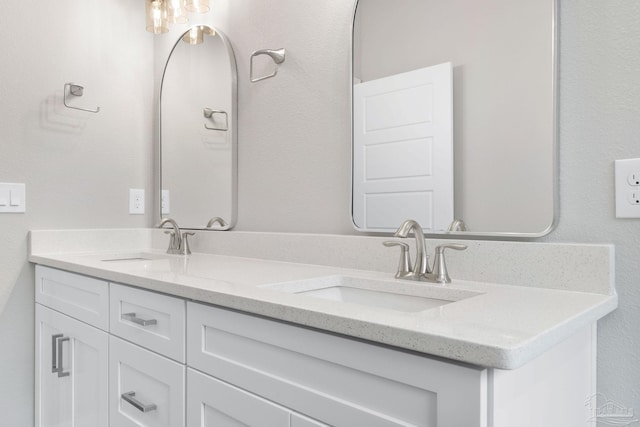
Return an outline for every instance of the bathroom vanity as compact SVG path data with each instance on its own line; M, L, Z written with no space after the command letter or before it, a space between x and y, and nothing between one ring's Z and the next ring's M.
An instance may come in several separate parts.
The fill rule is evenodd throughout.
M617 306L616 296L609 283L602 286L603 293L492 284L456 279L457 264L452 263L453 283L447 287L393 280L390 273L196 252L190 256L168 255L157 246L166 239L155 229L129 233L150 237L119 242L105 230L80 232L32 232L30 260L36 264L36 426L59 425L60 419L76 419L76 425L117 426L325 426L571 426L586 425L590 414L584 402L595 393L596 321ZM410 306L382 307L371 301L348 302L305 294L305 290L331 289L338 282L345 288L379 290L391 284L394 293L443 301L433 308L423 309ZM507 243L549 252L580 252L580 258L612 253L607 245L548 245ZM215 245L236 233L212 233Z

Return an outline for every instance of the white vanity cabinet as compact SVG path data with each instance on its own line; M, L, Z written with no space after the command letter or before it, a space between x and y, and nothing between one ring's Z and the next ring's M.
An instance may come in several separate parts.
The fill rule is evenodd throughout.
M108 290L108 283L89 279L88 284L90 291L77 294L74 291L80 283L79 277L48 269L38 269L35 315L35 426L40 427L64 427L85 426L108 427L108 333L86 323L95 319L93 308L100 307L100 295L105 295ZM68 316L41 304L43 300L58 308L61 301L72 301L85 305L78 305L72 310L81 320ZM56 293L50 294L51 298L41 298L54 288L64 293L69 297L57 297ZM64 279L71 278L70 282Z
M519 369L505 370L479 367L353 339L237 311L183 299L48 268L36 266L36 418L38 427L63 426L229 427L238 426L261 427L524 427L587 426L590 414L584 402L595 393L595 325L589 325Z

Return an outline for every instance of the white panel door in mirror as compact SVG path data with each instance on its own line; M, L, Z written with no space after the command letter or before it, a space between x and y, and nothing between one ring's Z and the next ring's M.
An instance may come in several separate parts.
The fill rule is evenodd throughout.
M356 228L362 231L394 231L403 220L416 219L426 230L446 230L453 219L453 158L452 67L450 62L374 80L354 85L353 219Z

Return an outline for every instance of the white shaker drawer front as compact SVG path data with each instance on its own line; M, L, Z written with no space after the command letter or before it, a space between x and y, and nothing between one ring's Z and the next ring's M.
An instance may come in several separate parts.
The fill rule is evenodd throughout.
M107 282L100 280L43 266L36 265L35 300L40 303L103 330L108 331L109 323L109 287Z
M290 412L283 408L259 397L196 371L189 368L187 373L188 395L187 410L187 427L280 427L289 427Z
M486 370L442 361L372 345L275 321L189 301L187 305L187 353L188 365L319 422L336 427L404 427L409 426L432 427L486 427Z
M159 355L115 337L111 336L109 357L110 427L184 427L185 371L184 366Z
M110 301L110 333L116 335L183 363L185 359L185 301L180 299L130 287L111 283Z

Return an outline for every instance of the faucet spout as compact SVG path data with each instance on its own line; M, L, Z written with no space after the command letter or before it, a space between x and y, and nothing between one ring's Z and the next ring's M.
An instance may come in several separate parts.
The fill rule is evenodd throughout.
M420 280L420 277L425 274L431 272L428 265L426 250L425 252L424 235L421 226L414 220L409 219L403 222L393 236L398 237L406 238L410 232L413 232L416 244L416 258L410 277Z
M158 228L164 228L164 225L168 223L173 227L173 232L165 232L171 234L171 237L167 253L174 254L180 254L182 247L182 238L179 227L175 220L169 218L165 218L158 224Z

